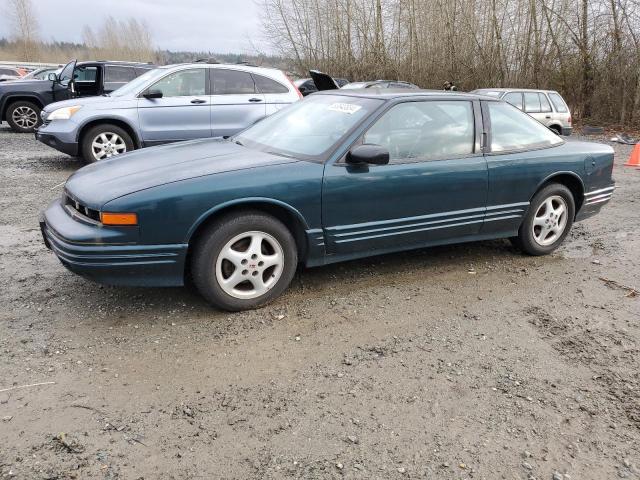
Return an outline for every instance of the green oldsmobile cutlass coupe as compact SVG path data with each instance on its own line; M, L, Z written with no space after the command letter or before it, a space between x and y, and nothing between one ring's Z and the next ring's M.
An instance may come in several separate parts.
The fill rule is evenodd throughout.
M51 203L40 222L45 241L67 268L90 279L114 285L179 286L190 273L198 290L212 304L227 311L254 308L275 299L286 289L299 265L316 266L355 258L434 245L509 237L527 254L538 255L550 253L565 239L573 223L597 213L613 194L613 149L596 143L567 142L518 109L497 99L462 93L371 89L318 92L226 140L200 140L135 151L84 167L69 178L62 197Z

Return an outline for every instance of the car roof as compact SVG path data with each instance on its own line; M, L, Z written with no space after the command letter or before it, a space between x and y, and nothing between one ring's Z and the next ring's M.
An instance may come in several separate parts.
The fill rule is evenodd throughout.
M312 95L334 95L369 98L375 98L387 100L417 97L433 99L449 99L454 98L464 100L470 100L479 99L497 101L501 101L493 97L463 92L454 92L438 90L409 89L399 89L366 88L362 89L346 89L326 90L315 93Z
M479 92L482 91L486 91L507 92L542 92L557 93L555 90L541 89L515 88L509 88L501 87L499 88L483 88L475 90Z
M208 63L204 62L185 62L187 63L172 64L161 66L157 68L168 70L174 68L190 66L209 68L233 69L250 72L270 71L275 72L279 72L282 70L272 67L265 67L243 64Z
M137 67L155 67L155 65L151 63L140 62L122 61L96 60L98 61L85 61L77 62L77 65L101 64L110 65L126 66Z

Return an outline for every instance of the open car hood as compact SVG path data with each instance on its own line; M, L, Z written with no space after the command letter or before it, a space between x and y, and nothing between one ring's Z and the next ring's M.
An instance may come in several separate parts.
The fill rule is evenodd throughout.
M326 74L322 72L315 70L310 70L309 73L319 91L325 90L329 90L338 89L339 87L333 79L333 78Z

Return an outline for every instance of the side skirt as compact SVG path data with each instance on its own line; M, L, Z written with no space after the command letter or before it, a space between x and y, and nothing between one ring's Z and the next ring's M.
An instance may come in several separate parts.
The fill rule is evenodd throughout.
M305 264L308 268L357 259L405 251L437 246L444 245L449 245L489 240L508 238L517 236L518 231L511 231L495 233L474 235L450 239L441 239L423 243L404 246L396 246L383 249L349 253L345 254L316 256L309 255Z

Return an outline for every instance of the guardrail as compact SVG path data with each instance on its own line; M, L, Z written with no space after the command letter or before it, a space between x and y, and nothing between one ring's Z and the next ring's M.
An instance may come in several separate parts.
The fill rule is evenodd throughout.
M0 61L0 66L20 68L35 69L47 67L57 67L62 64L54 63L28 62L10 61Z

